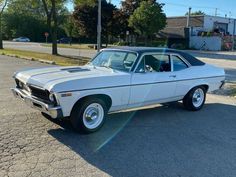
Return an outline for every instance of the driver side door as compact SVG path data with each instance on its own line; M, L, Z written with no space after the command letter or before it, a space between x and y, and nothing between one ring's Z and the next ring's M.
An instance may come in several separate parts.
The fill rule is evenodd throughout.
M130 107L136 107L154 104L157 103L166 102L173 99L176 87L175 76L172 72L171 62L170 55L161 53L153 53L151 54L147 54L143 55L135 71L131 77L131 88L129 104Z

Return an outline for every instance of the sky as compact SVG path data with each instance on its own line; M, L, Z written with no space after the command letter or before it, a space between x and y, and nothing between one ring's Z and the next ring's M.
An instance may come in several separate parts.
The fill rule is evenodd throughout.
M236 18L236 13L235 9L236 5L236 0L157 0L157 2L166 4L165 5L163 9L164 9L164 11L168 17L171 16L181 16L185 14L188 10L189 7L192 7L192 11L196 11L200 10L204 12L208 15L215 15L217 11L217 16L223 16L223 18L226 14L228 18L229 17ZM120 7L120 4L121 0L112 0L110 1L118 7ZM72 6L68 4L69 8L72 8Z

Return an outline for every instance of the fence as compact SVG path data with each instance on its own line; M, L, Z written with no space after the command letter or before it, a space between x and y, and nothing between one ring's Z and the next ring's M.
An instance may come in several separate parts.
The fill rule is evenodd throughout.
M190 41L190 48L193 48L199 50L203 50L220 51L222 48L222 38L218 36L205 37L197 36L191 36Z

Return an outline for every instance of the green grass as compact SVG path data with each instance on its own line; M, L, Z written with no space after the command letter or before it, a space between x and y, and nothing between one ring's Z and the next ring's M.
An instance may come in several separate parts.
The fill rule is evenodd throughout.
M54 55L43 53L27 51L22 50L8 49L4 49L0 50L0 55L4 55L11 56L18 58L22 58L32 60L38 61L39 60L45 60L55 62L55 64L64 66L75 65L83 65L87 63L90 59L85 57L72 58L72 57L57 55L56 56Z
M64 48L79 49L83 49L92 50L96 50L92 47L96 44L71 44L73 45L67 44L57 44L59 48ZM52 47L52 44L41 44L41 46L46 47ZM115 45L108 45L108 47L112 47ZM104 48L104 45L103 46Z
M92 44L71 44L73 45L65 44L58 44L58 47L61 48L66 48L79 49L83 49L94 50L92 46L94 45ZM52 47L52 44L41 44L41 46L46 47Z

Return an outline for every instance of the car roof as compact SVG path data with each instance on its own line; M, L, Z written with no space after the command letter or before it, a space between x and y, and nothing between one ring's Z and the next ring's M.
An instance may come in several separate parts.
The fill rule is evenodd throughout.
M139 53L149 52L153 52L151 51L155 52L168 51L166 50L171 51L169 50L173 51L173 49L163 48L147 47L132 47L126 46L122 46L120 47L114 47L103 49L106 50L122 50L131 51Z
M189 54L186 52L180 51L180 50L165 48L147 47L129 47L126 46L122 47L115 47L103 49L103 50L107 51L108 50L113 50L128 51L138 53L140 55L144 53L150 53L154 52L165 53L174 53L180 55L184 58L193 66L200 66L205 65L205 63L199 60L193 56Z

